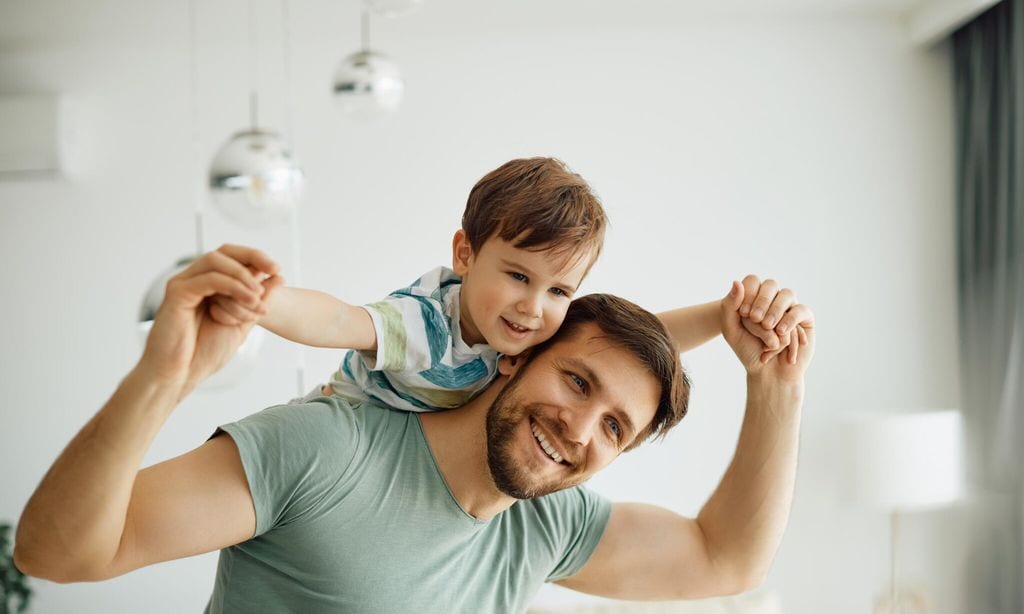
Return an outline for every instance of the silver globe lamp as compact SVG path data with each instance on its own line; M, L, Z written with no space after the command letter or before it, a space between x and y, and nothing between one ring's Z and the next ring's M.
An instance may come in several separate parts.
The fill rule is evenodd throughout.
M404 93L404 82L397 64L385 55L370 49L369 36L369 11L364 9L362 15L362 49L344 58L336 70L333 81L333 89L338 105L345 114L358 118L369 119L380 117L398 108Z
M250 372L256 363L265 337L265 330L254 326L229 362L199 385L199 389L208 390L224 389L234 385ZM158 310L164 299L166 285L170 278L182 271L196 259L193 255L179 259L173 266L162 272L152 281L143 298L138 317L137 330L142 345L144 348Z
M216 152L209 171L209 185L214 202L226 217L244 226L256 227L287 221L290 212L301 199L305 176L282 138L276 133L253 127L236 133Z
M395 110L400 104L404 91L404 83L397 65L385 55L369 50L363 50L346 57L340 64L335 74L333 88L339 107L348 115L365 118L379 116Z

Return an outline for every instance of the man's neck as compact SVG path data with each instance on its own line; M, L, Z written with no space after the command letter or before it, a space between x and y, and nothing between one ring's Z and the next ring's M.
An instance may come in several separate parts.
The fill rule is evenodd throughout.
M492 402L503 387L505 378L500 376L485 391L460 408L423 414L419 416L425 437L441 473L453 495L465 512L480 520L488 520L511 506L517 500L499 491L495 485L487 464L486 416Z

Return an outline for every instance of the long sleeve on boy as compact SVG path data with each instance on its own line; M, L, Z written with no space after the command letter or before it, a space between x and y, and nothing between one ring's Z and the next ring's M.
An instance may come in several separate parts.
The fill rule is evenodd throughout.
M463 341L459 327L461 279L448 268L440 267L427 273L408 286L392 293L382 300L365 306L372 319L377 339L377 352L349 351L331 381L335 393L352 400L367 400L404 410L420 412L461 406L488 385L496 373L498 353L485 344L469 346Z

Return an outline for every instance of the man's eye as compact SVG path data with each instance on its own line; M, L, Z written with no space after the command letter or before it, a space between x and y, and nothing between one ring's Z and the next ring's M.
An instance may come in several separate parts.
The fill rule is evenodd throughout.
M606 422L608 425L610 430L617 439L621 438L621 427L617 421L609 417Z
M585 380L576 374L570 373L569 375L571 380L576 387L581 391L585 392L587 384Z
M509 272L508 275L514 279L521 282L527 282L528 278L524 274L516 272Z

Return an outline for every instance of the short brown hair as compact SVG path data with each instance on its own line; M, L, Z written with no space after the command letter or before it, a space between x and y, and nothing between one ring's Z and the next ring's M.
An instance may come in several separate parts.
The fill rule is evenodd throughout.
M471 190L462 219L462 226L471 247L478 251L488 239L497 236L519 248L534 251L553 250L557 255L591 254L591 263L597 258L603 245L607 217L599 200L585 180L556 158L536 157L511 160L484 176Z
M627 300L610 294L591 294L572 300L562 325L552 337L532 348L526 361L534 359L555 344L572 337L584 324L593 323L613 342L633 354L657 379L661 388L658 406L651 422L625 450L631 450L650 437L662 437L687 414L690 389L690 381L681 364L678 351L664 325L654 314Z

